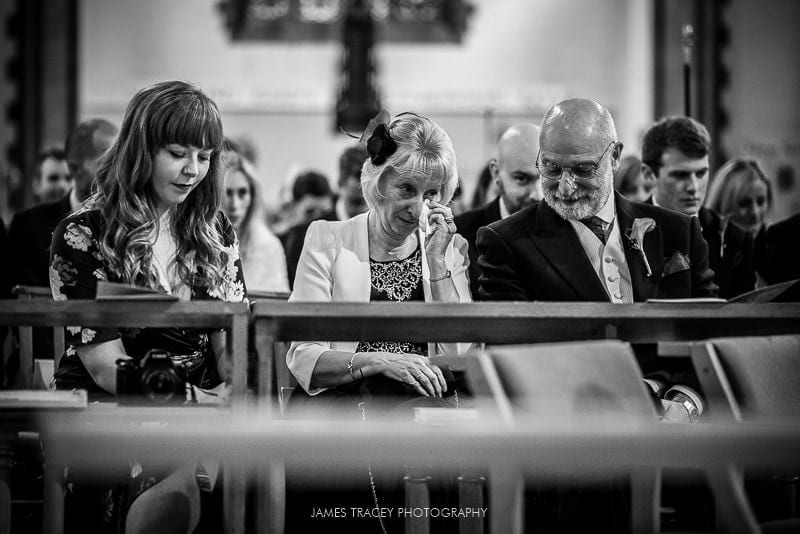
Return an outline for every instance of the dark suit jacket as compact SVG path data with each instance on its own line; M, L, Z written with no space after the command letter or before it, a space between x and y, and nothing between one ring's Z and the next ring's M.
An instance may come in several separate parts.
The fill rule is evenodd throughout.
M470 263L469 267L470 287L470 291L473 296L477 295L478 289L478 279L480 274L480 270L478 266L478 253L476 245L476 238L478 229L501 219L500 210L500 198L498 197L492 201L478 208L459 214L454 220L458 233L465 238L469 246L468 250Z
M312 221L306 221L288 229L285 233L278 236L284 249L286 260L288 278L290 289L293 289L293 286L299 259L304 245L305 237L308 228ZM336 215L334 211L330 211L323 216L320 220L337 221Z
M13 284L40 286L49 286L50 245L53 231L58 224L71 210L69 194L60 200L50 203L40 204L16 214L12 220L9 233L9 239L12 257L12 280Z
M714 272L714 282L719 288L719 296L728 299L743 293L751 291L755 288L754 242L752 236L748 231L731 221L723 225L722 217L712 210L702 207L699 211L698 216L703 236L709 248L709 266Z
M6 299L11 297L11 279L9 261L0 261L0 299ZM0 218L0 250L4 251L5 258L8 258L10 254L9 244L4 222ZM4 331L5 327L0 327L0 331Z
M590 263L573 228L543 201L478 231L477 244L481 271L479 297L485 300L610 301L606 291ZM635 302L652 298L714 297L718 294L708 262L708 248L702 237L698 220L679 213L650 205L629 202L615 193L617 217L622 235L631 227L635 218L652 218L657 226L643 238L643 248L653 273L649 278L639 251L633 251L626 241L625 254L632 281ZM664 267L676 265L670 259L676 251L685 256L690 267L665 274Z
M773 284L800 278L800 265L798 249L798 242L800 242L800 213L772 225L767 229L766 240L766 259L763 273L768 283Z

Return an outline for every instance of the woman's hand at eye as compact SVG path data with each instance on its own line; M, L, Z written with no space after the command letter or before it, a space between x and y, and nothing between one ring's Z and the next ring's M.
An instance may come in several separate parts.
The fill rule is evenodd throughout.
M428 204L429 209L428 216L429 231L427 236L425 245L427 254L430 258L443 260L445 251L457 230L452 211L449 207L434 201L429 201Z
M446 382L440 369L423 356L408 354L383 353L374 353L381 365L381 374L410 386L420 395L442 397L447 390Z

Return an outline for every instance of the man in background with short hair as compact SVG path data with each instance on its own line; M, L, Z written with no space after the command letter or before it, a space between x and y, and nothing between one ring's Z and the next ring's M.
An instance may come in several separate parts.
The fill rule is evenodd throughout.
M652 125L644 135L642 147L642 175L654 187L651 199L652 204L698 218L704 238L708 245L709 253L708 262L714 273L714 282L719 288L719 296L727 299L754 289L756 280L753 237L744 228L703 206L709 181L709 156L711 141L708 131L700 122L688 117L676 116L664 118Z
M64 149L56 145L42 150L37 157L37 167L33 182L33 189L34 195L40 203L53 202L63 198L72 188L72 180L69 170Z
M54 202L41 204L17 213L12 220L9 231L13 284L49 287L49 275L50 245L52 233L59 222L69 213L79 207L89 195L99 159L111 144L117 133L117 127L104 119L92 119L79 123L68 136L65 146L65 157L69 170L69 176L72 187L69 193Z
M334 195L326 176L316 171L305 171L297 176L292 187L293 211L295 222L287 231L279 236L285 251L288 277L290 286L292 288L299 258L302 250L307 229L311 222L322 219L327 220L336 220L336 215L334 211Z

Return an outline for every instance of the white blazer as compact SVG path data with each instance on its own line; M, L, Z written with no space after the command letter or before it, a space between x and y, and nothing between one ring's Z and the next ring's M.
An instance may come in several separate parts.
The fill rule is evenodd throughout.
M293 292L289 298L289 302L370 302L371 280L369 260L367 213L363 213L345 221L314 221L308 228L297 268ZM336 342L319 341L315 342L292 342L286 356L287 366L302 388L313 396L328 388L311 388L310 383L312 373L321 354L328 350L354 352L359 341L340 341ZM445 253L445 261L453 279L460 302L470 302L467 243L462 236L455 234ZM465 352L471 344L439 344L429 343L429 354ZM424 245L422 248L423 289L426 303L431 301L430 275ZM421 243L425 243L421 229L418 234Z

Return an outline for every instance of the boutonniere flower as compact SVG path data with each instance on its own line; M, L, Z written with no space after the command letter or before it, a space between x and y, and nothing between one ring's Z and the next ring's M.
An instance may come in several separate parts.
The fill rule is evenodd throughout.
M627 230L625 234L628 244L632 250L639 252L644 263L648 277L652 276L652 272L647 258L642 245L645 234L653 230L656 226L655 221L651 218L635 218L633 222L632 227Z

